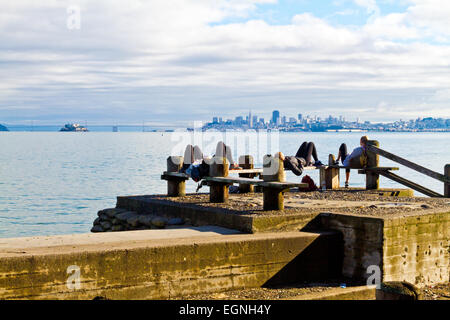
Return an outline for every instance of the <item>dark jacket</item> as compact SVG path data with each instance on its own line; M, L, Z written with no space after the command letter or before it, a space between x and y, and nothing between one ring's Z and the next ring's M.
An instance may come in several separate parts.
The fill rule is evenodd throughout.
M303 168L306 164L306 160L304 158L292 156L285 156L284 164L284 168L288 170L291 170L296 176L300 176L303 172Z

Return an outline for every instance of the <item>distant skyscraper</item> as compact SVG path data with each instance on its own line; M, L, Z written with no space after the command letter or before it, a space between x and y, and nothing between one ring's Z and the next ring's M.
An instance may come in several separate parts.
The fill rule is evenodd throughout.
M242 125L244 121L242 116L239 116L235 118L235 124L238 125Z
M278 110L274 110L272 116L272 122L275 124L279 124L280 118L280 112Z
M298 120L301 121L302 121L303 117L302 118L302 114L298 114Z
M213 123L217 124L218 122L218 118L217 117L213 117Z
M286 123L286 116L284 116L280 119L282 119L281 122L284 126Z

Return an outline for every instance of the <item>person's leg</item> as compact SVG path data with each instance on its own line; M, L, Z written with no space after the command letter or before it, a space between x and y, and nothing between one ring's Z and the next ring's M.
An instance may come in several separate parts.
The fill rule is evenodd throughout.
M232 157L231 148L227 146L221 141L219 142L218 143L216 149L216 153L215 155L219 157L226 157L229 163L230 163L230 167L232 167L234 166L234 162Z
M225 146L225 155L230 165L230 167L234 167L235 165L232 155L232 152L230 147L226 145Z
M305 157L307 153L307 143L305 140L305 143L304 141L298 150L295 156L296 157L300 157L305 158Z
M195 146L193 149L193 157L194 161L201 160L203 160L203 154L199 146Z
M309 166L313 164L318 161L317 151L313 142L309 142L307 145L307 149L306 154L304 157L304 158L306 161L306 165ZM314 158L314 162L313 160Z
M347 148L346 144L344 143L340 145L339 152L338 161L341 160L341 161L343 165L344 161L348 155ZM345 187L348 187L349 183L350 171L350 169L346 169L346 174Z
M187 144L184 154L184 158L183 162L182 171L186 170L192 164L194 160L194 150L193 146L189 144L188 146Z

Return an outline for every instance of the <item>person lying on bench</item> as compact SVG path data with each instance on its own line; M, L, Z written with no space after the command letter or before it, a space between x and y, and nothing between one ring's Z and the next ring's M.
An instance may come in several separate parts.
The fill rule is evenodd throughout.
M180 171L180 172L184 173L189 167L192 164L196 163L200 164L204 159L202 151L201 151L200 147L196 146L195 147L189 144L188 146L187 144L184 154L184 158L183 165Z
M285 170L291 170L295 175L300 176L303 172L304 167L312 166L316 166L318 167L323 165L318 159L317 152L316 148L313 142L303 142L297 152L295 156L285 156L280 151L280 159L283 160Z
M235 162L234 161L232 155L231 148L223 143L221 140L217 145L216 150L214 157L218 156L219 157L226 157L228 161L230 164L230 169L233 170L237 169L241 169L237 163Z
M206 162L204 161L209 159L204 156L199 146L193 146L189 144L186 148L184 154L184 160L182 168L180 171L184 173L191 165L199 165ZM216 148L216 152L214 156L226 157L230 165L230 169L240 169L237 163L234 162L231 151L231 148L223 143L224 142L219 142Z
M347 147L345 143L341 144L337 158L335 164L339 164L340 159L344 167L348 167L346 170L346 176L345 187L348 188L349 184L350 168L362 168L366 166L367 162L366 146L368 139L367 135L360 138L360 147L355 148L351 154L349 155L347 151Z

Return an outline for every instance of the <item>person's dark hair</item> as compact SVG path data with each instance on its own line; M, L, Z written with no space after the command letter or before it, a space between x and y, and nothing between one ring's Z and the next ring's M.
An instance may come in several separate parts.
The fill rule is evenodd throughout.
M367 145L368 140L369 140L367 136L362 136L360 140L360 142L364 144L365 145Z

